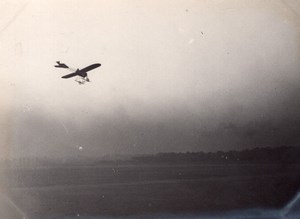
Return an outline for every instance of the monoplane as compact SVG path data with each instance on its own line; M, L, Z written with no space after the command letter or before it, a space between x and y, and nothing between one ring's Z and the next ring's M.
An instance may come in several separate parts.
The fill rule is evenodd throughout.
M85 83L86 82L90 82L87 72L92 70L96 68L101 66L101 64L100 63L96 63L91 65L90 65L82 69L78 69L74 72L63 76L61 77L65 79L71 78L76 76L79 77L79 79L77 78L75 81L79 83L80 85ZM64 68L68 68L70 69L67 65L58 61L57 63L58 65L54 67Z

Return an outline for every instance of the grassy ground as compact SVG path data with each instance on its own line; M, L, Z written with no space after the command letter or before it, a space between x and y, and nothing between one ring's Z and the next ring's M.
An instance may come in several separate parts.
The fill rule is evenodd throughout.
M5 173L5 178L2 183L6 188L2 193L22 212L30 218L45 218L53 216L61 217L82 215L95 216L118 216L165 213L170 214L188 214L257 208L281 208L295 195L299 188L300 182L300 165L249 165L242 165L116 165L112 165L92 167L70 167L26 169L14 169ZM13 208L4 198L2 202Z

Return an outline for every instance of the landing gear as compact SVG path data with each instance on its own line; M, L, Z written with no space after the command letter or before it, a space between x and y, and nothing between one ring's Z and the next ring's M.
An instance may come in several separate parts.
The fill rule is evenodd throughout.
M76 78L75 81L80 85L85 84L85 82L90 82L89 78L86 76L87 77L82 77L80 76Z

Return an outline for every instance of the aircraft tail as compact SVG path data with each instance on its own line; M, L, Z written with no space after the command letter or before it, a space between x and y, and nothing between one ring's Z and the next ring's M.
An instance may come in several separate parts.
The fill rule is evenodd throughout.
M55 62L58 64L53 66L59 68L69 68L66 64L62 63L60 63L60 61Z

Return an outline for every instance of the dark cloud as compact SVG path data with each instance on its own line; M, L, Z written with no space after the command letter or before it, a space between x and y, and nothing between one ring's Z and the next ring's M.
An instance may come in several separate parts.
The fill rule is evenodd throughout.
M61 156L65 157L83 155L100 157L106 154L125 154L171 152L202 151L231 150L239 150L254 147L290 145L300 145L300 111L296 110L300 108L299 87L282 85L283 89L287 89L284 95L269 97L274 99L266 99L264 104L251 107L251 112L247 111L246 106L233 105L227 109L212 116L208 112L205 117L187 112L183 106L178 108L168 115L163 114L153 118L145 114L142 118L129 114L124 107L120 106L109 116L95 114L84 117L80 114L71 118L67 118L39 113L30 112L23 114L16 129L16 150L18 154L34 156ZM77 146L82 146L83 150L79 152Z

